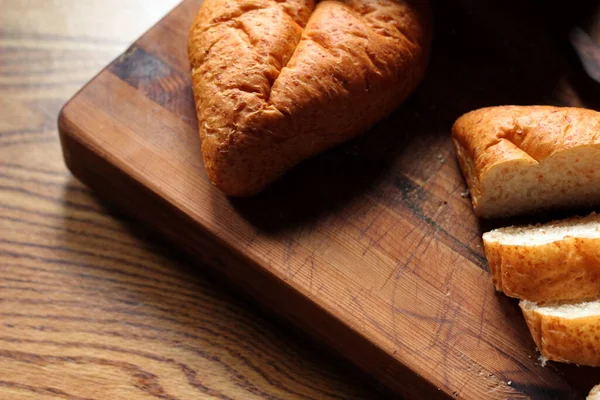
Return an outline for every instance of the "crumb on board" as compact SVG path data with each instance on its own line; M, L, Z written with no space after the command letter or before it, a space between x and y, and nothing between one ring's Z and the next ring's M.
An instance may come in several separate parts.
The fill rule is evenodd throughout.
M470 193L469 189L468 188L464 191L460 193L462 194L460 194L462 198L466 198L469 197Z

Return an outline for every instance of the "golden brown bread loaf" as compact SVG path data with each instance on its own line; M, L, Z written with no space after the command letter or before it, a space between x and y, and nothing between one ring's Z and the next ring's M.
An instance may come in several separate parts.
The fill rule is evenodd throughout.
M591 366L600 366L600 301L587 302L574 304L552 305L543 306L524 300L520 305L534 340L543 357L548 360Z
M211 181L227 195L244 196L255 194L300 161L357 135L388 114L406 98L421 80L427 63L430 39L430 16L427 2L415 0L353 0L333 1L287 0L205 0L190 31L188 49L205 167Z
M541 225L502 228L483 234L485 252L496 289L512 297L538 302L584 301L600 297L600 215L593 214L580 218L574 217Z
M522 214L545 209L595 205L600 204L600 112L578 108L562 108L547 106L504 106L480 109L466 114L458 119L452 129L453 140L460 165L470 190L474 211L478 217L491 218Z

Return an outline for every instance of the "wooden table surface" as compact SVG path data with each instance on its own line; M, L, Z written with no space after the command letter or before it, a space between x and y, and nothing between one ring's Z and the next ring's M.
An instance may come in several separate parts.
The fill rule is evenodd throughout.
M62 160L56 126L57 113L67 99L172 7L178 0L0 0L0 399L66 399L315 398L376 398L378 393L335 359L324 355L314 343L275 322L205 274L179 254L167 248L146 231L97 200L89 190L69 174Z

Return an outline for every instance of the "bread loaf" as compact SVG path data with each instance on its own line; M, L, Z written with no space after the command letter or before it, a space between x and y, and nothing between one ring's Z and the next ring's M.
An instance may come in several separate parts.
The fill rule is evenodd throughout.
M600 385L597 385L591 390L587 398L587 400L600 400Z
M463 115L453 124L452 135L458 160L469 188L475 213L478 217L493 218L523 214L542 210L600 204L600 113L591 110L542 106L505 106L480 109ZM496 289L521 300L520 305L533 338L544 359L600 367L600 215L592 214L582 218L574 218L533 226L500 228L483 235L485 252Z
M469 187L474 210L477 216L485 218L495 218L522 214L548 209L596 205L600 204L600 113L587 109L544 106L505 106L480 109L465 114L456 121L451 132L459 163Z
M431 27L428 3L420 0L353 0L335 1L287 0L205 0L190 31L188 47L204 162L208 177L222 191L231 196L245 196L255 194L298 162L355 136L392 111L413 91L423 76L428 58Z
M550 360L589 366L600 366L600 300L573 304L553 305L539 305L533 302L523 300L520 305L536 345L544 358Z
M483 234L483 242L493 281L497 290L502 291L509 296L537 302L582 301L600 297L600 215L593 214L582 218L571 218L542 225L502 228Z

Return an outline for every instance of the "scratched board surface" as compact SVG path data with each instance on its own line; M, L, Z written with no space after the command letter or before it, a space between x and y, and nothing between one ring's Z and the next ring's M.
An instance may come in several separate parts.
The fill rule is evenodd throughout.
M404 105L362 137L301 164L265 192L250 199L228 199L210 185L203 170L186 51L187 30L202 1L186 0L85 87L64 109L59 121L65 160L75 175L98 192L198 257L199 265L212 269L370 374L382 387L410 398L448 396L473 399L536 398L581 398L600 377L593 369L551 364L543 369L516 302L494 292L482 250L480 222L474 217L451 146L449 132L455 118L477 107L504 104L550 104L598 107L597 87L588 81L566 43L566 28L580 17L591 15L587 2L568 10L540 8L538 2L490 1L434 2L435 36L431 61L425 81Z

